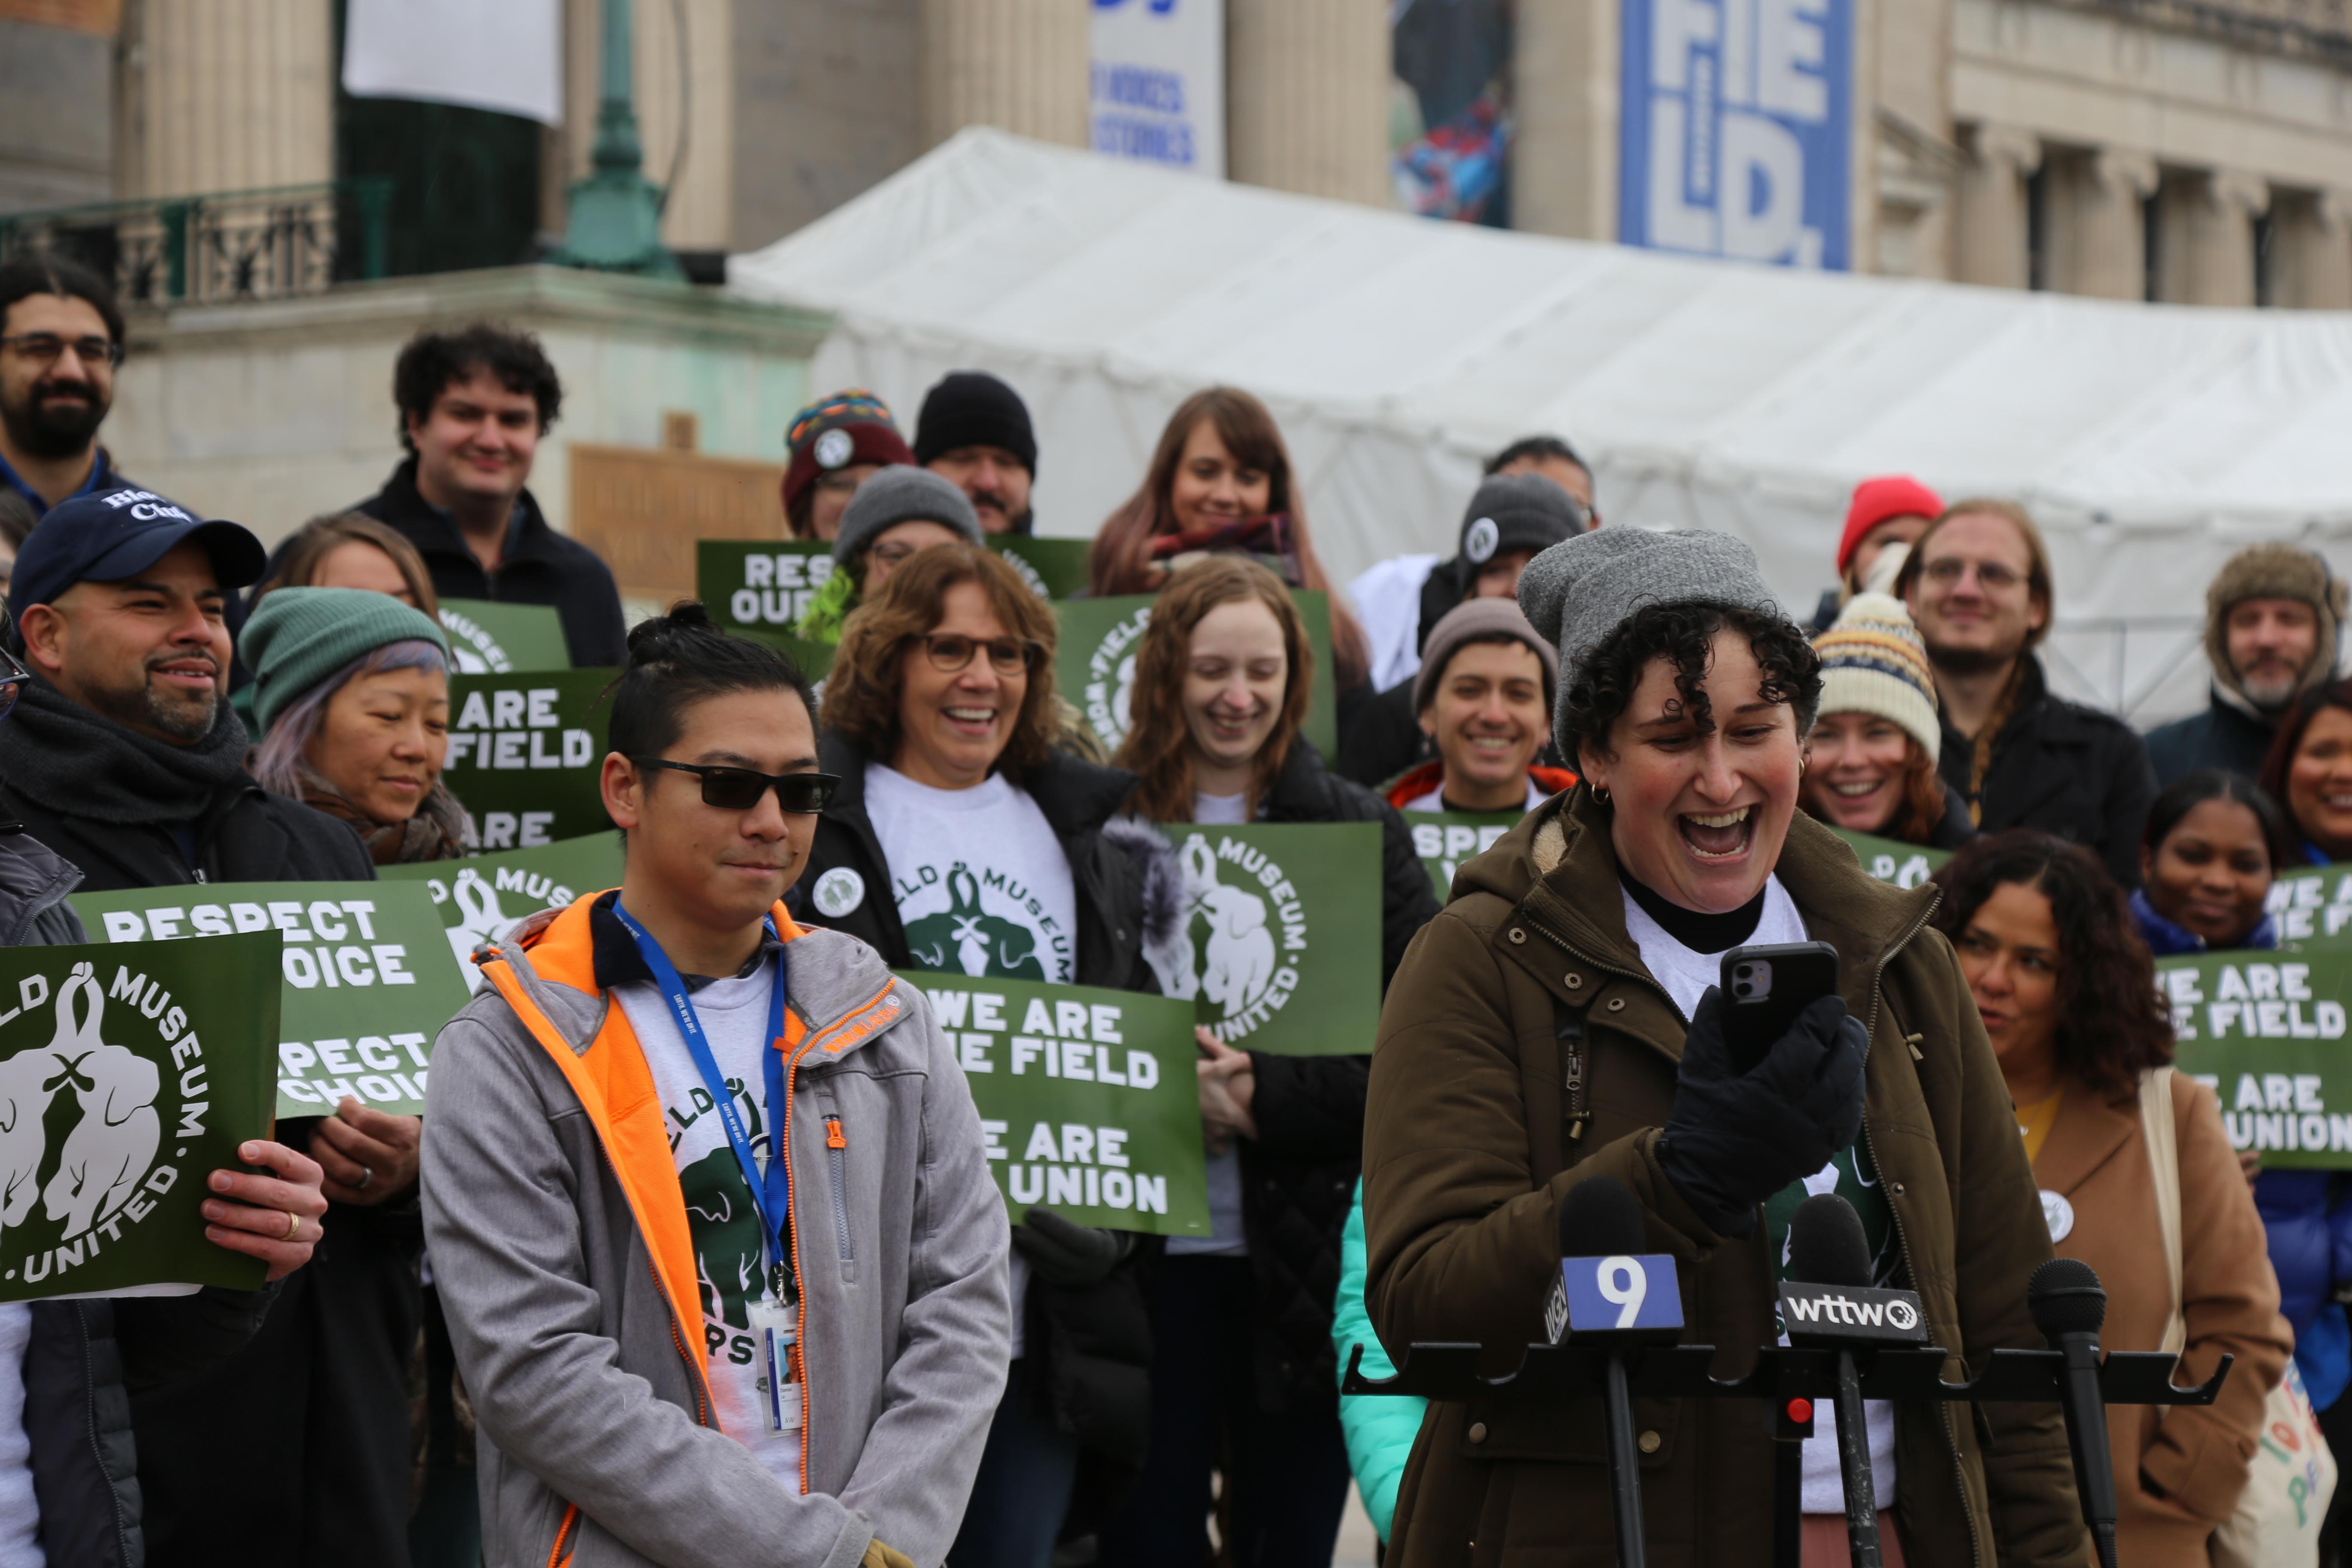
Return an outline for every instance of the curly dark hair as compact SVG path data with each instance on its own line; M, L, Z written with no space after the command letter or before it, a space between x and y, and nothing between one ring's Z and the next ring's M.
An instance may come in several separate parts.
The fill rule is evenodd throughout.
M2059 937L2057 1058L2060 1067L2096 1091L2113 1098L2132 1091L2144 1069L2172 1062L2175 1042L2168 1014L2158 996L2153 960L2122 890L2090 850L2044 833L2020 828L1982 836L1966 844L1932 879L1945 893L1932 922L1958 945L1978 911L1998 888L2012 883L2041 892L2048 901Z
M1704 734L1715 729L1709 698L1703 687L1716 635L1727 629L1745 636L1764 674L1761 693L1767 700L1792 706L1800 739L1810 731L1817 713L1822 688L1819 656L1801 631L1784 617L1735 606L1686 602L1649 605L1634 613L1582 664L1562 696L1559 717L1559 738L1571 767L1583 746L1610 756L1609 735L1654 658L1664 658L1673 663L1682 706Z
M488 322L477 322L454 331L429 329L418 331L403 348L395 363L394 392L397 412L397 432L404 451L416 449L407 429L411 419L425 422L444 390L488 369L509 392L531 395L536 405L542 436L559 416L562 394L558 374L534 334Z

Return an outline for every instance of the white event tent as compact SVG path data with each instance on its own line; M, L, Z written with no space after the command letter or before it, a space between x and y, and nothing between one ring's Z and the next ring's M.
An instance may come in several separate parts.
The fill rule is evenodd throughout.
M1751 542L1777 592L1801 611L1826 583L1850 486L1873 472L1912 472L1947 495L2000 495L2025 502L2051 535L2060 590L2054 679L2145 721L2201 700L2194 631L2207 579L2230 551L2252 539L2300 540L2352 573L2352 313L2148 306L1901 279L1780 269L1477 228L1173 173L985 130L969 130L835 213L729 266L731 291L832 312L838 322L812 365L812 391L865 385L887 399L910 437L923 390L949 369L988 368L1021 391L1038 426L1038 531L1084 537L1136 486L1169 411L1213 382L1249 387L1274 408L1289 443L1318 551L1341 582L1384 557L1415 550L1451 553L1481 455L1529 432L1563 434L1593 463L1607 523L1722 529Z

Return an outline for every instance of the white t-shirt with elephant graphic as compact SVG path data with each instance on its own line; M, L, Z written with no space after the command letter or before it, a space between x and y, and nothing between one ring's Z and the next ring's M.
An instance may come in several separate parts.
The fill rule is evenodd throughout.
M923 784L885 765L871 764L866 774L866 807L887 863L894 899L914 966L973 977L1002 976L1066 984L1075 981L1076 895L1068 862L1050 825L1031 796L997 773L968 790L942 790Z

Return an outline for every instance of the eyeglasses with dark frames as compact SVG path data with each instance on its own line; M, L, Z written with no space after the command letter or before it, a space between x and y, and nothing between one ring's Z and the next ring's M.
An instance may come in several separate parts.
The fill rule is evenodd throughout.
M31 679L29 671L4 645L0 645L0 720L5 720L14 709Z
M120 365L125 354L125 345L104 338L90 336L69 340L52 333L31 333L0 337L0 344L40 364L54 363L69 345L85 364L102 363L110 368Z
M742 767L684 763L656 757L634 757L630 760L640 767L680 772L699 776L703 803L721 809L740 811L753 809L769 788L775 790L780 809L786 814L814 815L824 810L842 782L838 775L810 772L772 774Z
M919 636L931 666L944 673L955 673L965 669L983 648L992 669L1000 676L1010 677L1034 671L1043 661L1045 651L1042 642L1008 637L982 640L962 634L929 634Z

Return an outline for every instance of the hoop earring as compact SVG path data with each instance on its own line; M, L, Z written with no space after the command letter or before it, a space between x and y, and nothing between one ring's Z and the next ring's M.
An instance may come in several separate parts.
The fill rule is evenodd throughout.
M1596 803L1605 807L1612 805L1611 794L1605 786L1591 785L1591 792Z

